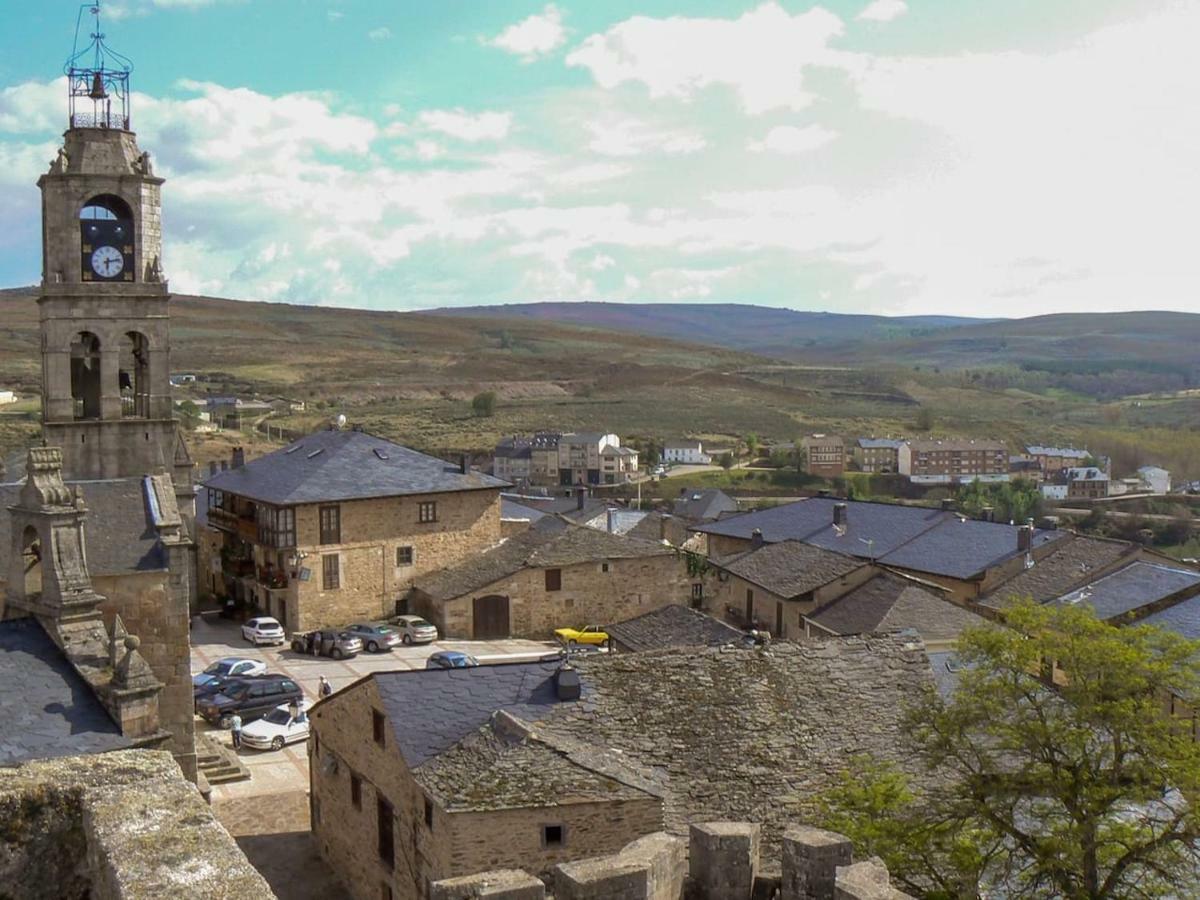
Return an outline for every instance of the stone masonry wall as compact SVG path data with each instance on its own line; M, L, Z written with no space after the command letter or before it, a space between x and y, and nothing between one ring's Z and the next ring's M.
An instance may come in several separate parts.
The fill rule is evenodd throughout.
M196 780L196 764L194 737L194 704L190 668L190 611L185 600L172 594L167 585L168 572L150 572L117 576L96 576L92 578L95 589L107 599L101 608L106 627L111 630L115 614L120 616L127 630L140 639L139 651L164 686L158 701L160 724L173 735L166 747L174 754L188 779Z
M473 598L491 595L507 596L510 602L510 632L513 637L536 639L552 638L555 628L607 624L621 621L670 603L690 603L691 579L688 575L684 558L676 553L649 557L590 561L561 569L561 590L546 591L546 569L526 569L467 595L421 610L449 637L473 637Z
M298 617L296 627L303 630L389 616L415 577L450 566L499 542L501 535L499 492L493 489L347 502L341 504L341 544L320 545L318 505L297 507L298 549L308 554L303 565L311 571L310 581L296 583ZM323 590L321 556L338 554L341 585L337 590ZM436 501L438 520L432 523L418 523L418 503ZM397 547L413 547L413 565L397 565Z

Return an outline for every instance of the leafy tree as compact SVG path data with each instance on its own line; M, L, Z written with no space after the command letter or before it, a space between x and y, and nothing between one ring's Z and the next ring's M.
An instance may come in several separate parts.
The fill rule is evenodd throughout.
M747 448L749 457L752 461L757 458L757 454L760 442L758 435L755 433L750 433L745 436L744 441Z
M808 462L807 450L797 442L794 452L795 465L798 474L806 474Z
M177 407L180 422L187 431L194 431L200 423L200 410L197 404L190 400L182 400Z
M719 465L724 469L728 471L734 466L734 459L732 453L726 451L719 459Z
M474 415L478 417L489 417L494 414L496 402L496 394L491 391L478 393L472 400L472 410Z
M968 516L978 518L985 507L992 507L997 521L1011 521L1020 523L1029 518L1036 518L1041 514L1042 497L1036 484L1025 478L1006 483L985 483L977 480L962 486L956 492L955 501L961 511Z
M948 698L934 694L908 713L915 759L926 774L920 785L895 768L863 759L824 800L826 825L849 835L862 853L880 855L906 891L925 897L1096 898L1196 896L1200 875L1200 747L1193 739L1191 723L1165 714L1166 696L1195 697L1200 686L1200 644L1150 626L1113 627L1097 619L1088 606L1043 607L1026 599L1005 612L1011 629L991 625L968 630L960 639L958 685ZM1044 677L1056 671L1053 687Z
M914 422L915 429L919 432L931 432L934 427L934 418L932 410L927 407L922 406L917 412Z

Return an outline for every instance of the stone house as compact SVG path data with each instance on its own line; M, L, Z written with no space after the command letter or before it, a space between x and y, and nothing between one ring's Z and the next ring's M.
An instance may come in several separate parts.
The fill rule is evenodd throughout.
M855 443L852 452L854 461L860 471L870 473L894 473L898 471L898 453L903 441L893 439L859 438Z
M222 533L219 557L224 592L260 608L292 630L306 630L392 615L415 578L453 565L496 543L501 537L500 490L506 484L493 477L421 453L360 431L331 429L306 436L284 448L247 463L236 449L232 466L207 476L207 528Z
M1092 455L1086 450L1038 445L1028 445L1025 449L1026 455L1036 462L1045 476L1052 476L1068 468L1082 466Z
M679 494L672 507L675 516L693 525L714 521L727 515L736 513L740 510L737 501L719 489L697 489L681 488Z
M805 469L809 474L825 478L836 478L844 474L846 453L844 443L840 436L824 434L812 434L802 438L801 445L806 455Z
M1109 493L1110 480L1108 475L1098 467L1090 466L1088 467L1073 467L1063 470L1067 488L1067 499L1097 499L1107 497Z
M493 450L493 475L513 484L554 485L559 484L558 448L561 435L553 432L538 432L529 437L516 435L502 439Z
M610 649L616 652L638 652L671 648L741 644L754 638L713 616L692 607L675 604L667 604L656 609L606 626L604 630L610 637Z
M541 733L537 723L561 703L573 703L579 695L578 680L560 683L559 661L510 663L463 669L380 672L366 677L315 705L310 712L311 829L320 852L356 898L425 898L432 881L471 874L489 868L521 867L543 873L556 864L600 852L615 852L631 839L663 828L663 803L659 792L614 760L596 753L584 741L553 740Z
M760 820L764 866L778 865L786 826L815 815L817 802L855 753L868 753L911 769L904 733L904 706L935 690L929 659L920 644L905 636L879 636L778 643L756 648L695 647L581 658L564 680L556 662L508 664L447 671L374 673L313 707L310 761L313 833L322 854L358 898L429 896L428 881L490 869L519 868L536 873L569 860L616 852L629 842L662 829L681 837L697 822Z
M1009 480L1009 455L1004 442L984 440L921 439L903 442L897 452L897 472L908 477L913 483L930 484L968 483L975 480L1000 482Z
M406 607L433 622L444 636L477 639L514 637L543 639L552 637L555 628L597 625L626 618L665 603L687 603L693 591L685 557L669 546L565 523L549 516L527 530L446 569L415 579Z

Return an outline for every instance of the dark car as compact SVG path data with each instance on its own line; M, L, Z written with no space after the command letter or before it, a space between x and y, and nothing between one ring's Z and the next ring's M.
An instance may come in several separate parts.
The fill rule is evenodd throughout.
M315 631L293 633L291 640L291 647L295 652L313 655L328 656L335 659L353 658L363 650L363 643L361 639L347 631L319 630Z
M252 680L252 676L230 676L226 675L211 678L203 684L194 686L193 690L194 700L198 710L199 703L220 693L228 686L234 683L245 680Z
M222 692L205 698L197 703L197 711L206 721L224 728L230 727L230 719L235 712L246 722L260 717L278 706L303 699L303 692L293 680L283 675L267 675L240 679L226 685Z
M433 654L427 659L426 669L444 669L474 667L479 665L478 660L468 654L458 651L440 651Z

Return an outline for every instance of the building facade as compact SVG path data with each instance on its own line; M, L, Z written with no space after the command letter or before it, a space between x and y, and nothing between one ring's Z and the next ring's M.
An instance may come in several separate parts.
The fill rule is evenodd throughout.
M1065 469L1064 473L1067 487L1066 499L1097 499L1109 496L1110 479L1107 474L1097 467L1075 467Z
M1044 475L1052 476L1068 468L1082 466L1092 455L1086 450L1038 445L1030 445L1025 447L1026 455L1036 461Z
M664 444L662 452L662 462L669 464L709 465L712 461L711 456L704 452L702 441L682 441Z
M1162 494L1169 493L1171 489L1171 482L1169 470L1155 466L1142 466L1137 471L1138 478L1144 489L1150 492Z
M617 484L627 482L636 474L638 466L638 453L631 448L622 447L618 435L610 433L572 433L562 435L557 445L558 467L558 484L562 486Z
M989 481L1009 481L1009 454L1003 442L982 440L945 440L925 439L906 441L897 450L897 471L914 482L931 484L968 483L974 480Z
M277 618L289 630L306 630L393 615L415 577L456 564L501 540L500 490L504 483L461 464L454 465L359 431L331 430L315 433L248 464L235 455L234 464L207 477L207 528L221 534L218 556L209 565L220 566L222 593Z
M852 452L856 464L859 470L868 473L894 473L898 471L898 457L899 449L903 442L899 440L868 438L861 438L856 441Z
M809 474L825 478L837 478L845 473L845 447L841 436L822 434L811 434L802 439L801 445L806 455L806 470Z

